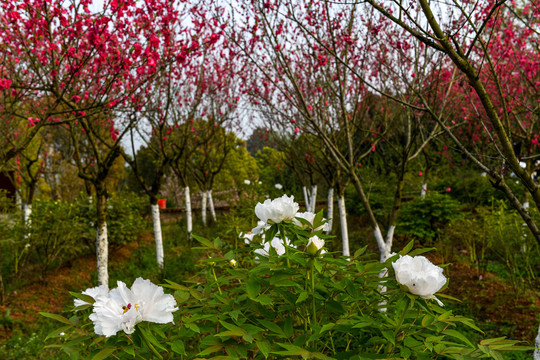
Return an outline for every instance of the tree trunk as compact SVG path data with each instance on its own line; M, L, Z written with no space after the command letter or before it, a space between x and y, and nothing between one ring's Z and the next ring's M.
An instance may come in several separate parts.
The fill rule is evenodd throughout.
M353 182L354 187L358 194L366 212L371 226L373 230L380 254L380 261L383 262L385 261L390 253L387 248L381 231L373 212L368 199L363 189L362 183L358 177L354 172L350 172Z
M422 185L421 190L420 198L422 199L426 199L425 198L427 191L427 185L426 180L424 177Z
M390 216L386 238L385 243L384 241L385 249L384 253L385 254L381 253L381 262L385 261L391 253L393 238L398 216L401 207L402 201L402 197L404 186L404 179L406 160L403 160L403 165L398 176L398 181L396 185L396 189L394 197L394 202L392 207L392 211Z
M216 214L213 200L212 191L213 190L208 190L207 192L209 209L212 219L213 222L217 222Z
M190 190L189 186L184 187L185 203L186 223L187 233L189 239L191 237L192 227L192 212L191 203Z
M30 225L30 219L32 211L32 204L26 203L24 203L23 208L23 219L24 223L26 226Z
M98 285L103 285L108 286L108 242L106 218L107 204L106 205L107 199L105 191L96 189L96 199L97 221L96 251L97 261L98 281Z
M22 200L21 196L18 191L16 191L15 196L15 200L17 209L19 209L24 210L22 202Z
M159 268L163 270L164 266L164 255L162 233L161 226L160 211L158 203L152 203L151 206L153 225L154 234L156 247L156 255L157 261Z
M330 188L328 191L327 206L327 217L329 220L327 224L328 228L327 232L325 233L329 234L331 233L333 221L333 202L334 188Z
M315 212L316 210L316 205L317 189L317 185L313 185L312 188L310 196L310 203L311 209L308 211Z
M310 211L310 197L308 196L308 192L306 186L303 186L302 188L305 201L305 203L306 211Z
M338 207L340 218L341 231L342 239L342 250L343 256L350 257L349 243L348 230L347 224L346 209L345 203L344 194L339 194L338 199Z
M30 234L30 233L31 220L30 219L32 211L32 204L26 203L26 201L23 205L23 223L25 228L25 232L24 237L26 240Z
M534 352L534 360L540 360L540 325L539 327L538 336L536 337L535 344L536 349Z
M207 192L203 190L201 193L201 213L203 225L206 227L207 225Z

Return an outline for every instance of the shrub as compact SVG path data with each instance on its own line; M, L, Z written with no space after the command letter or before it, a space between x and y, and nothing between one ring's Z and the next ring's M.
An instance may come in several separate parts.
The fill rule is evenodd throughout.
M444 227L453 220L460 218L461 216L459 203L447 195L430 192L424 199L418 198L406 204L400 213L398 220L397 233L413 236L423 241L430 241L438 237L441 233Z

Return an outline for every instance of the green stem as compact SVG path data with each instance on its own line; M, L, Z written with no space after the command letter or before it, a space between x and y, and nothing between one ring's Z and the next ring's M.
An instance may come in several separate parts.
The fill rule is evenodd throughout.
M315 277L314 264L314 260L313 258L310 262L311 281L311 285L312 305L312 326L316 325L316 314L315 293Z
M285 253L286 257L287 267L290 267L290 263L288 255L289 255L288 246L286 241L286 237L284 232L284 228L282 227L278 230L280 230L280 234L283 241L283 244L285 249Z
M214 267L212 264L211 268L212 266L212 271L214 279L218 288L220 295L222 295L222 292L220 288L219 282L218 282Z
M158 358L158 359L163 360L163 358L161 355L150 342L146 335L144 331L141 330L140 332L142 335L142 337L149 348Z
M396 328L394 335L394 337L396 337L404 321L404 318L407 312L410 303L407 297L407 302L405 308L400 317L399 322Z

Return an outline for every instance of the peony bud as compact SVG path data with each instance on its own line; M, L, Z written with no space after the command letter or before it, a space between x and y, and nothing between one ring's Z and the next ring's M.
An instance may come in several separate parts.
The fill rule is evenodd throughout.
M324 247L325 241L317 236L314 236L310 238L308 243L306 247L306 252L311 255L315 255Z

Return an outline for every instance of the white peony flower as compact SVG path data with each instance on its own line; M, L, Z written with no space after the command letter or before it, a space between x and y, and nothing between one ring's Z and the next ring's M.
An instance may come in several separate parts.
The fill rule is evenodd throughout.
M316 255L320 250L322 254L324 244L325 246L325 241L317 236L312 236L309 240L307 245L306 248L306 252L311 255Z
M402 256L392 264L395 272L396 280L401 284L407 286L410 292L425 299L434 299L442 306L444 305L433 295L438 291L446 284L446 278L443 274L443 269L433 264L425 256L417 256L413 257L406 255Z
M143 321L147 321L162 324L174 322L172 312L177 311L176 302L173 296L168 294L164 294L163 288L158 286L147 280L141 278L137 278L129 290L124 282L118 281L118 287L110 291L108 296L97 299L94 305L94 311L89 318L93 321L96 334L108 337L115 335L119 331L123 331L127 334L133 333L135 329L135 325Z
M299 208L298 204L294 200L294 196L288 197L286 194L281 197L271 201L268 199L263 203L258 203L255 207L255 214L260 220L265 222L280 223L285 220L289 220L293 219Z
M101 298L106 297L109 295L109 290L107 286L103 285L97 287L89 288L82 292L82 294L90 296L96 300L96 301ZM76 307L89 304L88 302L78 299L74 299L74 306Z
M276 252L278 256L285 254L285 248L284 244L283 239L282 239L278 237L274 237L271 241L272 242L267 242L263 244L263 248L260 248L253 251L257 254L260 255L267 257L270 255L270 247L273 247ZM296 246L292 245L289 240L290 239L286 239L286 242L287 246L296 248Z
M261 235L272 226L262 221L258 221L258 225L254 228L251 231L252 234L256 235ZM253 235L251 235L251 239L252 241Z
M275 183L275 188L279 190L282 190L283 188L283 186L281 184L277 183L276 185Z
M244 179L244 184L246 185L250 185L251 183L251 181L246 179L245 181Z
M315 213L311 212L304 212L300 213L295 214L295 219L293 219L293 224L297 225L303 229L308 229L306 228L308 227L298 220L296 218L301 218L307 220L312 226L313 228L313 222L316 215ZM323 229L321 230L328 231L329 229L329 225L330 224L326 223L314 229L313 230L313 231L317 231ZM325 220L324 217L323 220Z

